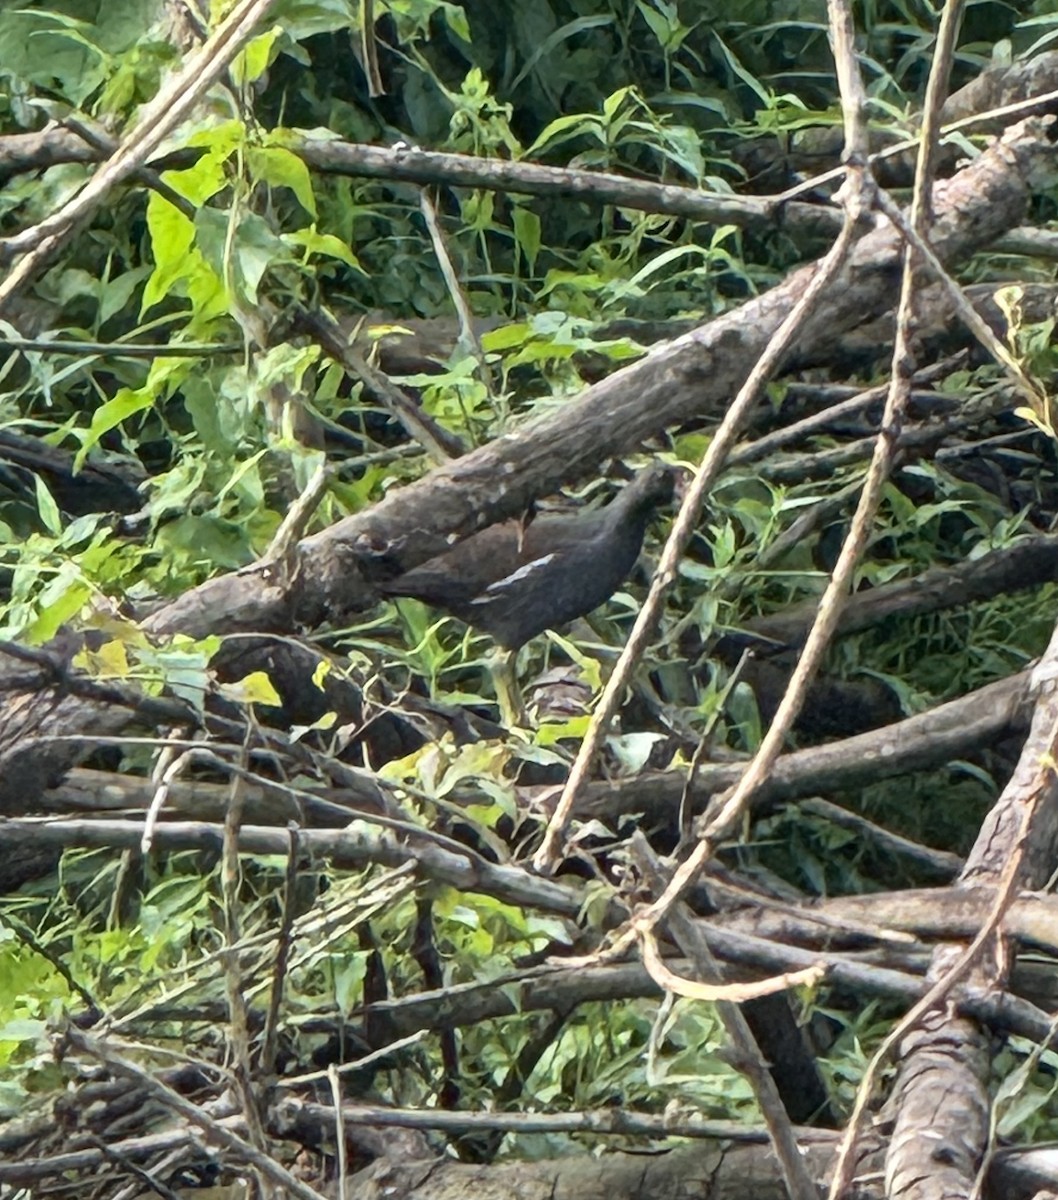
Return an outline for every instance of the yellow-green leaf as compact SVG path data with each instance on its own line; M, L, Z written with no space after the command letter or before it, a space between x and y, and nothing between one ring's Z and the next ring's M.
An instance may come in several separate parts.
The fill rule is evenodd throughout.
M293 191L302 207L316 219L317 209L310 173L304 161L289 150L278 146L248 149L247 161L251 171L255 177L273 187L286 187Z
M219 686L221 693L229 699L241 704L251 704L258 703L273 707L281 707L281 699L267 673L261 671L253 672L239 680Z
M252 83L262 76L272 61L274 47L281 30L278 24L270 30L252 39L233 62L231 68L233 79L239 84Z

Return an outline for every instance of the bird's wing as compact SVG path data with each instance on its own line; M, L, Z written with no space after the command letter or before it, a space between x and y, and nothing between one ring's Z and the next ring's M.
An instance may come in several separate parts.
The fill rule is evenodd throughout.
M450 549L383 585L380 590L389 595L412 597L440 607L460 606L472 602L495 578L509 575L518 569L520 562L518 528L511 524L505 523L489 527L455 545Z

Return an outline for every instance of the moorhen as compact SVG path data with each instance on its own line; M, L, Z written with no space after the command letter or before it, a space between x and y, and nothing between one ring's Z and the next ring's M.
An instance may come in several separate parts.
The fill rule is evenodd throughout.
M502 650L507 676L497 675L497 692L506 717L522 712L510 680L510 660L516 650L539 633L586 615L606 601L629 576L638 558L647 526L655 508L673 498L674 469L656 464L640 472L607 507L570 514L544 514L527 525L513 521L487 527L425 563L381 585L380 591L388 596L414 598L445 611L490 635Z

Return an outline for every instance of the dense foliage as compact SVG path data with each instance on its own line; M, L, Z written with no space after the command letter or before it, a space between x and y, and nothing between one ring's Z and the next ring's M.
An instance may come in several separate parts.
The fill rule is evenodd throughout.
M827 247L784 228L741 228L580 199L453 187L420 187L307 166L301 145L338 139L611 172L733 195L777 194L836 164L841 116L822 2L618 0L378 1L372 30L352 0L290 0L152 162L157 174L116 191L5 314L0 335L33 342L0 352L0 430L67 454L67 473L0 456L0 638L34 649L61 635L85 635L73 664L91 679L283 727L290 740L403 786L407 812L500 862L524 860L648 585L643 569L589 622L532 642L518 668L537 717L528 732L499 728L486 666L489 640L415 602L382 603L350 623L286 633L312 649L301 682L350 681L386 713L416 712L425 736L382 756L356 721L324 704L305 714L280 710L280 681L238 667L239 637L147 639L137 620L162 603L260 558L323 461L332 469L312 530L362 511L432 465L375 395L292 322L296 311L326 311L445 429L473 448L558 407L656 342L758 295ZM206 1061L218 1060L232 914L217 853L127 854L80 850L6 900L0 918L0 1101L11 1116L51 1096L69 1076L47 1036L62 1012L96 1011L119 1033ZM755 750L776 701L738 659L709 657L714 641L823 592L865 458L818 470L812 458L863 431L829 428L778 463L735 465L714 491L605 762L613 778L687 765L702 738L718 759ZM421 882L402 868L306 869L291 890L284 855L244 855L238 891L241 991L262 1012L271 986L277 926L292 919L280 1058L297 1074L327 1060L335 1027L384 1047L395 1034L362 1018L363 1001L497 979L574 946L574 922L472 891ZM468 1026L459 1032L457 1073L436 1030L354 1078L357 1091L396 1105L541 1110L687 1105L710 1116L755 1120L751 1088L728 1059L711 1005L624 997ZM0 134L28 135L71 118L118 138L206 27L196 6L51 0L0 10ZM993 476L973 468L974 453L909 459L891 483L858 580L864 589L974 559L1045 529L1053 516L1051 439L1002 402L991 411L986 433L1014 447ZM838 641L827 665L834 687L857 686L893 720L1013 673L1042 651L1053 625L1053 587L888 621ZM774 806L721 855L724 865L809 897L935 882L922 867L809 810ZM832 798L909 839L965 853L1011 765L1000 746L919 776ZM932 54L936 6L916 0L864 0L857 8L873 135L882 146L912 134ZM898 1009L823 990L798 996L838 1113L851 1103L865 1057ZM1050 47L1058 29L1055 5L986 2L969 5L951 86ZM98 735L85 766L146 780L155 795L177 754L194 750L173 779L228 780L187 729L171 745L144 726L139 737ZM100 168L71 156L36 170L3 171L0 236L41 223ZM591 875L582 929L598 934L629 826L585 823L576 871ZM570 494L596 503L652 457L695 467L713 431L692 420ZM1052 265L986 253L959 268L966 282L1051 281ZM796 382L868 385L882 377L885 356L803 365ZM1042 378L1051 372L1050 326L1024 320L1009 329L1014 352ZM961 400L996 386L997 367L964 359L935 390ZM1050 1084L1031 1079L1006 1129L1053 1124ZM508 1138L504 1154L542 1159L576 1139L556 1133ZM829 516L778 557L772 552L803 513L829 503ZM772 384L754 432L778 424L793 376ZM455 296L429 227L434 209L459 287ZM466 298L478 344L452 319L454 298ZM292 757L277 773L293 790L309 786ZM797 735L807 745L832 731L812 715ZM467 1137L458 1146L468 1160L497 1152ZM658 521L647 546L653 562L667 523ZM1050 217L1054 197L1040 196L1034 220ZM375 52L381 89L368 83Z

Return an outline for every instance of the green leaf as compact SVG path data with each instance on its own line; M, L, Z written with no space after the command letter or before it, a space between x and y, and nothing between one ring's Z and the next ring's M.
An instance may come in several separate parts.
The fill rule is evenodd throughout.
M315 220L318 214L310 173L304 161L289 150L278 146L261 147L247 150L247 163L254 178L266 183L271 187L287 187L294 193L301 205Z
M303 248L309 256L316 254L337 259L363 274L367 274L357 258L348 245L335 235L319 233L314 225L308 228L295 231L284 235L284 240L287 244Z
M575 114L556 118L547 125L528 149L527 156L537 155L551 143L557 145L576 136L590 135L600 142L604 142L598 118L584 114Z
M612 93L603 100L603 113L608 122L612 122L628 98L634 95L634 90L630 87L623 87Z
M560 722L547 722L541 723L535 732L533 741L539 746L545 747L554 745L563 740L581 740L585 735L591 719L589 713Z
M41 520L48 532L57 538L61 536L63 531L62 518L57 504L43 478L39 475L35 475L34 479L37 507Z
M354 951L345 956L342 964L334 968L334 979L335 1001L339 1011L344 1016L348 1016L359 1001L363 984L367 971L368 951Z
M75 470L80 470L88 453L106 433L113 429L130 416L150 408L155 400L154 388L145 387L141 389L121 388L112 399L100 406L93 414L90 427L75 458Z
M198 711L203 711L206 695L213 680L207 664L219 645L218 639L207 639L200 643L196 643L185 637L177 636L170 645L157 648L149 646L140 649L139 658L142 665L155 671L172 693L188 702Z
M263 76L277 53L276 43L283 30L277 25L270 30L252 39L232 62L231 70L233 79L240 85L254 82Z
M540 219L535 212L521 205L515 205L512 215L513 225L519 249L524 256L531 271L535 269L535 265L541 246L541 224Z
M25 631L25 640L32 645L44 644L54 637L60 628L79 613L92 594L89 586L73 563L65 563L57 576L46 585L40 596L38 614Z
M289 253L282 239L275 234L264 219L253 213L240 213L233 233L230 213L210 208L199 209L195 223L196 243L220 280L229 277L225 267L227 256L232 255L232 275L242 301L255 306L258 301L258 289L265 273L272 265L289 260Z
M194 225L187 217L166 200L152 192L147 203L147 225L151 249L154 260L154 269L145 287L141 307L141 314L169 295L175 283L186 276L188 269L188 257L194 241Z
M671 247L655 257L631 277L629 284L633 286L638 286L651 277L672 263L684 258L697 256L707 258L707 253L702 247L695 245L681 245Z
M44 1036L47 1031L48 1025L47 1021L24 1018L20 1019L16 1018L9 1021L0 1027L0 1042L17 1042L34 1041Z

